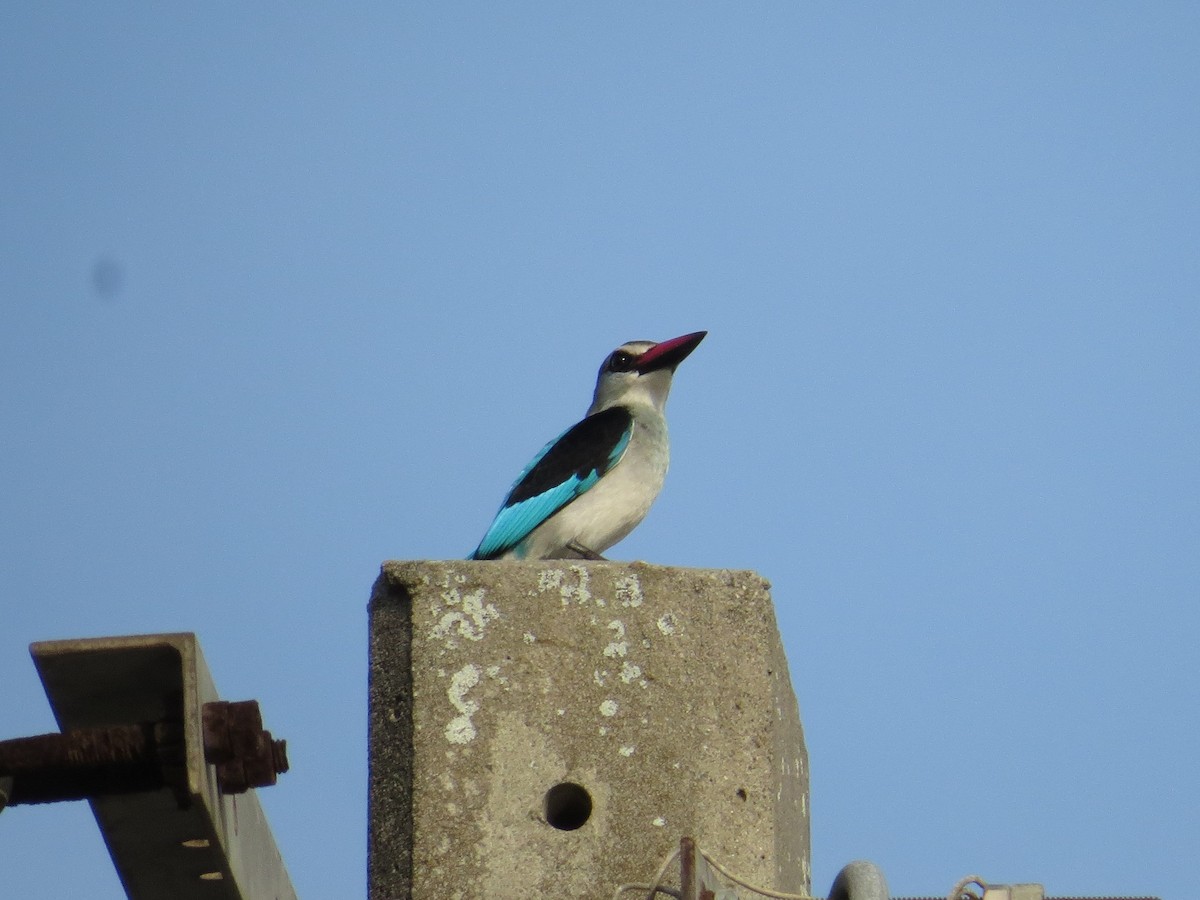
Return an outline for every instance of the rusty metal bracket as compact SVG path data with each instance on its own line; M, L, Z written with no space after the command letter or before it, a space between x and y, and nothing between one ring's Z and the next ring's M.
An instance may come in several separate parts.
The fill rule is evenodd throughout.
M265 732L257 702L221 702L193 633L178 633L34 643L30 649L61 732L0 742L0 806L85 798L89 802L127 895L131 900L267 900L294 900L296 896L255 792L248 789L275 784L277 774L287 771L286 743Z

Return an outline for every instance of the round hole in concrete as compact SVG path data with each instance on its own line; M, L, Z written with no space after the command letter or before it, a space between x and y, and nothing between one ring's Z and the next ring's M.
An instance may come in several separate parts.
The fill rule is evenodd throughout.
M564 782L555 785L546 792L544 803L546 822L555 828L566 831L575 830L583 826L589 820L592 810L592 800L586 789L576 783Z

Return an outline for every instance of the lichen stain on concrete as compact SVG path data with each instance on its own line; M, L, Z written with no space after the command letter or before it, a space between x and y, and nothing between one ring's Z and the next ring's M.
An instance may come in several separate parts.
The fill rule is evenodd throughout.
M445 571L438 587L444 590L451 590L453 584L465 584L468 578L462 574ZM427 586L432 586L433 582L431 576L427 574L422 576L422 583Z
M621 681L626 684L628 684L641 677L642 671L640 667L628 661L624 662L619 676ZM645 687L646 683L642 681L642 686Z
M678 620L674 614L669 612L664 614L657 619L657 627L664 636L670 636L675 634L678 629Z
M615 599L623 606L629 608L635 608L642 605L644 598L639 578L636 574L630 574L617 577L614 582L616 595Z
M590 573L585 566L570 566L566 571L559 569L545 569L540 572L538 578L538 592L558 591L563 607L569 606L573 602L583 605L593 602L602 608L606 604L603 598L593 596L590 587ZM577 580L573 584L567 573L575 574Z
M454 635L477 642L483 639L486 628L489 623L500 618L500 614L494 604L485 602L485 591L481 588L465 595L461 594L456 587L442 593L442 599L448 606L460 606L462 610L452 610L444 613L430 631L430 637L435 640L446 640L446 649L456 649L458 645Z
M604 656L613 659L626 656L628 648L628 643L624 640L626 633L626 627L620 620L615 620L608 623L607 628L614 631L616 639L608 644L603 651Z
M452 676L448 695L451 705L461 713L452 719L445 728L445 738L452 744L466 744L473 740L477 733L471 718L481 707L477 701L466 699L466 693L478 684L481 673L480 668L472 663L468 663Z
M607 699L599 704L599 710L601 714L606 717L610 717L615 716L619 708L619 705L616 700L611 699Z

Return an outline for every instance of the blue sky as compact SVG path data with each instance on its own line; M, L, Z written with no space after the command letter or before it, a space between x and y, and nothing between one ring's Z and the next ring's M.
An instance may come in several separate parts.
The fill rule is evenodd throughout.
M466 556L528 456L585 410L599 360L620 342L707 329L710 336L680 370L670 404L674 457L666 489L645 524L609 555L664 564L755 569L770 579L811 753L814 890L822 895L842 863L864 856L884 867L894 895L943 895L961 875L1044 883L1052 894L1190 896L1200 813L1197 634L1200 630L1200 8L1192 4L688 4L28 5L0 13L0 655L0 738L49 731L54 725L25 647L37 639L194 629L225 698L258 698L273 732L288 739L294 770L262 797L296 886L305 898L365 895L365 603L380 560ZM123 896L85 804L0 814L1 894L14 897Z

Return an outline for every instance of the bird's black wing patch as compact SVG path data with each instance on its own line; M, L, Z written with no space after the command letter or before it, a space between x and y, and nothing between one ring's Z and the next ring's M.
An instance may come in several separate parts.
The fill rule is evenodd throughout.
M625 407L611 407L584 418L549 446L514 487L506 501L506 506L511 506L544 493L573 478L582 481L594 472L594 477L602 476L620 459L620 453L628 441L632 425L632 414Z

